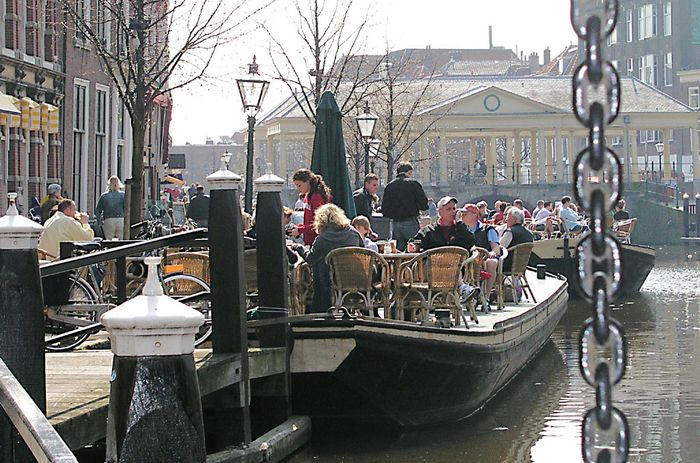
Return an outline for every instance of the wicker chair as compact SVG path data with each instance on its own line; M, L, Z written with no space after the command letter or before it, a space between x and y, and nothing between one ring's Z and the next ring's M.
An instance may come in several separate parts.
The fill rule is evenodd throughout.
M353 247L334 249L326 256L326 260L331 270L331 286L334 298L334 308L345 307L359 312L363 309L367 311L367 315L377 314L376 310L380 306L384 307L386 317L389 310L389 299L388 295L389 281L389 267L387 262L380 254L368 249ZM380 282L374 282L375 269L381 274ZM374 297L375 291L378 297Z
M401 291L401 296L398 304L400 308L405 308L407 304L411 312L411 319L415 320L415 309L420 310L422 319L426 319L429 311L439 307L446 307L450 309L456 325L461 324L462 318L468 327L466 319L463 314L459 291L460 285L465 277L469 277L474 272L468 269L469 264L476 261L478 254L474 251L470 256L470 252L461 247L447 246L432 249L424 252L410 260L401 264L399 271L399 283ZM478 323L473 303L470 307L472 319Z
M637 218L631 218L631 219L615 222L613 226L613 230L617 238L623 243L630 244L631 235L637 222Z
M312 273L311 268L306 262L302 262L295 266L291 273L290 284L290 315L303 315L308 304L310 304L313 294Z
M505 283L507 278L510 278L513 301L518 304L516 281L518 281L523 290L523 294L527 297L527 290L530 293L529 298L535 303L537 302L526 277L526 271L530 255L533 248L533 242L522 243L512 247L508 248L511 265L510 271L503 271L503 260L499 260L498 271L496 282L497 303L499 308L505 307Z
M208 284L210 283L209 256L203 253L187 252L179 252L177 253L170 253L166 255L165 269L167 272L168 266L176 266L177 270L182 271L182 273L194 276L199 278ZM183 294L189 294L189 291L199 290L200 287L195 283L183 280L177 282L178 287L175 289L179 292L183 290Z

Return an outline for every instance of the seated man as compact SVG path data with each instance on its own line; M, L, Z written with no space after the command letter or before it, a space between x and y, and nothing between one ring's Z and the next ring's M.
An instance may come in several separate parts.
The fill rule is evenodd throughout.
M543 203L543 208L538 211L536 215L533 216L533 220L534 230L539 231L544 231L545 235L550 238L556 226L558 227L559 223L559 219L554 215L553 208L553 204L550 200Z
M465 224L461 222L456 222L457 208L456 210L457 198L447 196L440 199L437 204L438 212L438 216L437 223L429 225L420 230L408 247L408 252L416 252L446 246L457 246L465 249L470 250L474 244L474 235L470 232ZM476 296L479 290L463 282L460 288L460 293L464 302Z
M489 277L485 282L485 292L486 300L483 307L484 311L489 311L490 307L488 299L495 282L497 270L498 259L501 255L501 251L498 234L495 228L491 226L483 224L478 221L479 210L475 204L467 204L462 215L462 219L469 230L474 236L476 246L481 247L489 251L488 257L482 264L485 271L489 273ZM504 210L508 205L502 202L501 206Z
M588 227L582 223L582 219L571 207L571 198L568 196L563 196L561 203L561 208L559 213L565 230L566 231L577 233L587 231Z
M60 256L60 242L91 241L94 237L94 233L92 229L88 224L89 216L84 213L78 213L74 201L67 199L63 199L58 205L58 210L52 217L47 220L44 226L45 227L40 238L39 247L48 253L54 256Z
M525 218L522 210L514 207L510 209L506 220L507 228L500 240L501 247L510 248L523 243L533 242L534 238L531 232L524 227L523 224ZM512 256L509 254L503 262L503 271L510 271L512 262Z

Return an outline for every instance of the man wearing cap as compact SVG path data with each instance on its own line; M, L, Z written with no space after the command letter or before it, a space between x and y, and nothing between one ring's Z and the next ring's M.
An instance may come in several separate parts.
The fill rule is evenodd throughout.
M190 203L187 212L186 216L196 222L199 227L208 228L209 203L210 197L204 193L204 186L197 184L196 187L196 194L190 199Z
M420 211L428 210L428 200L421 184L417 181L412 179L413 171L412 165L407 162L401 162L397 167L397 177L386 186L382 204L382 212L384 216L392 219L392 238L397 240L397 248L402 251L406 249L407 241L414 237L420 228L419 217Z
M55 184L50 184L47 188L47 196L43 198L40 204L41 206L41 223L44 224L52 214L52 211L56 211L58 204L62 201L61 192L61 185L53 183Z
M489 251L489 256L482 264L485 271L489 273L489 277L485 282L485 291L484 295L488 298L494 285L497 271L498 259L501 253L498 234L496 229L479 221L479 208L474 204L467 204L462 215L462 219L469 230L474 236L476 246L481 247ZM487 300L484 304L484 311L491 310Z
M457 246L462 247L468 250L475 244L474 236L468 229L464 223L455 221L457 211L456 206L458 202L454 197L445 196L440 199L437 204L438 219L436 223L427 226L420 230L413 240L420 249L415 249L413 252L426 250L443 246Z

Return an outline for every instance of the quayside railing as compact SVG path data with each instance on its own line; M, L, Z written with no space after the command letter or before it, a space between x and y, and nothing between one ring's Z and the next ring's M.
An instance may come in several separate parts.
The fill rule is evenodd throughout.
M77 459L63 440L36 404L9 369L2 359L0 359L0 404L8 417L36 460L40 463L78 463Z

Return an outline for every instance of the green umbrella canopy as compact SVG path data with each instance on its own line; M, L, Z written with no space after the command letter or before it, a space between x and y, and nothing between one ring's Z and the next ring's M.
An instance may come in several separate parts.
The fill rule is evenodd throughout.
M332 92L325 92L321 97L317 108L315 133L313 147L311 169L314 173L322 175L325 182L331 190L334 203L343 209L349 218L353 218L356 214L348 170L342 126L342 116Z

